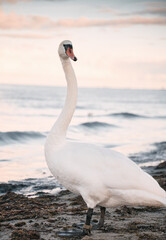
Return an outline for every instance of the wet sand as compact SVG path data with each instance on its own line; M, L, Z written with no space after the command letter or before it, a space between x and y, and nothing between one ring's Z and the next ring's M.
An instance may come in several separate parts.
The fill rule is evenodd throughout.
M123 240L132 239L134 240L147 239L151 240L156 239L166 239L166 208L142 207L129 207L125 206L114 209L107 209L104 228L101 230L92 229L92 236L81 236L81 230L85 220L86 212L87 208L81 197L74 194L68 191L63 191L56 196L46 195L41 195L40 197L32 198L28 198L23 195L10 192L0 196L0 240L26 240L39 239L43 240L64 239L80 239L89 240L87 239L100 240L114 239ZM162 187L166 190L166 169L164 163L153 170L153 175ZM94 229L99 219L100 212L98 207L96 208L94 212L92 223Z

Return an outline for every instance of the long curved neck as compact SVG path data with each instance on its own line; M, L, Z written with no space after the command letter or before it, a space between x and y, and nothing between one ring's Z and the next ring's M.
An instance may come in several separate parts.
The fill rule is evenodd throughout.
M75 74L70 61L69 59L65 59L60 58L62 63L63 68L65 75L67 83L67 94L64 107L60 115L52 128L48 137L48 141L50 137L50 139L53 144L57 144L57 145L61 144L64 140L65 139L67 130L70 122L72 118L73 114L75 110L77 99L77 82Z

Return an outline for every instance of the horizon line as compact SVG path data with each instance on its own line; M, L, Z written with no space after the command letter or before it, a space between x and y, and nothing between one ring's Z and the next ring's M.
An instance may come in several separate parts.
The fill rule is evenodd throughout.
M158 91L165 91L166 89L165 87L157 88L138 88L130 87L132 88L126 87L119 87L103 86L79 86L78 89L84 89L82 88L89 89L104 89L108 88L106 89L119 90L148 90L153 91L151 90ZM36 87L52 87L67 88L67 86L63 85L52 85L40 84L42 85L38 84L29 84L25 83L27 84L15 83L0 83L0 85L13 86L19 86Z

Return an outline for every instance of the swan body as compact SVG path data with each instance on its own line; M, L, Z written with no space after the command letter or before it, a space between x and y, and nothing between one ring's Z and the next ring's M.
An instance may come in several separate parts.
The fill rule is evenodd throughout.
M92 209L98 205L102 207L114 207L122 205L132 205L139 206L143 205L148 206L166 206L166 193L150 175L146 173L137 165L131 160L118 152L91 144L84 143L72 142L66 140L66 133L75 109L77 98L77 81L69 57L74 60L76 59L73 53L72 43L67 40L61 43L59 47L59 54L65 74L67 82L67 95L64 107L59 117L48 135L45 145L45 155L48 166L53 175L65 188L82 196L89 209Z
M93 208L97 205L107 207L115 207L121 205L153 205L158 206L166 205L166 193L151 176L140 169L141 168L128 158L118 152L90 144L65 141L59 148L49 154L47 162L52 173L61 184L67 189L73 192L81 194L86 203L89 208Z

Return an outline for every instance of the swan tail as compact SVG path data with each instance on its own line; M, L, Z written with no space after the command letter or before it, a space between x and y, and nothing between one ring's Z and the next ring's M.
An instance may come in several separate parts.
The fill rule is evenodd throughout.
M138 198L140 194L140 205L152 206L161 207L166 207L166 197L157 196L157 195L150 193L141 191L138 195Z
M166 207L166 199L164 199L163 204L164 207Z
M140 206L151 206L162 207L166 207L166 197L156 195L146 191L138 190L111 190L111 197L110 197L108 205L113 206L123 205Z
M166 206L166 198L161 198L161 203L165 208Z
M166 197L163 197L162 195L162 197L151 193L143 192L143 194L141 197L140 195L140 199L142 199L143 205L145 201L145 205L150 206L166 207Z

